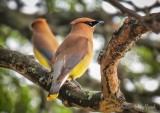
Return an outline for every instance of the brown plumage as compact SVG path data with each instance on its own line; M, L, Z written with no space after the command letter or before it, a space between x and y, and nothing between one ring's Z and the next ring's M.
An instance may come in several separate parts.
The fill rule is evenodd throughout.
M83 75L83 74L87 69L92 58L93 50L93 40L92 42L93 33L96 24L101 23L103 22L101 21L99 21L88 18L78 18L71 23L72 25L72 30L63 42L59 47L55 54L54 73L52 83L47 100L50 100L57 97L59 93L60 88L68 78L71 79L75 79Z
M45 19L41 18L34 20L32 24L33 32L32 40L34 48L34 53L36 57L40 62L43 65L49 68L50 66L50 62L54 62L54 56L57 49L59 45L57 40L56 39L54 35L51 31Z

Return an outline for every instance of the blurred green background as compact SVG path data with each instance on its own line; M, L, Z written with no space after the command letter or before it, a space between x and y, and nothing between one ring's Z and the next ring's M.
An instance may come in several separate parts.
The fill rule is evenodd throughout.
M28 55L33 55L31 39L32 29L31 31L30 26L33 20L40 17L46 18L49 24L57 38L59 42L62 42L65 37L69 32L71 28L70 22L75 19L81 17L87 17L102 20L106 22L102 25L97 27L94 35L94 58L89 68L86 72L84 76L78 79L83 88L87 90L100 90L100 75L99 66L97 62L97 58L100 51L104 46L106 44L107 44L111 37L113 32L119 28L122 24L125 18L118 10L107 3L100 0L0 0L0 45L7 48L21 52ZM160 113L160 34L155 34L150 32L143 35L141 40L137 42L130 52L128 52L121 62L118 68L118 74L121 81L121 88L124 95L127 101L135 104L135 106L144 107L151 113ZM54 101L48 102L46 100L47 93L37 86L32 83L22 76L15 72L11 70L0 68L0 113L89 113L86 111L84 111L77 108L68 108L62 105L61 101L55 99ZM127 7L133 9L137 6L139 8L138 12L142 15L150 11L151 13L155 12L160 11L160 7L154 7L149 10L144 10L146 5L149 7L155 4L156 0L132 0L134 7L130 5L124 0L119 0Z

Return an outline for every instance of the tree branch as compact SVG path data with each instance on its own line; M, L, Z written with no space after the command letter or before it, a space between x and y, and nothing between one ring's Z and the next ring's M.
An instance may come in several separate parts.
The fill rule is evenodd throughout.
M117 75L117 69L120 59L121 58L129 51L135 42L139 39L142 34L147 32L148 30L148 29L135 19L131 18L129 19L127 18L124 22L122 26L119 30L114 33L113 32L112 38L109 43L105 48L103 52L100 54L99 58L99 62L101 65L101 71L102 77L101 81L102 87L102 91L104 95L105 99L106 98L111 94L116 94L114 93L118 92L119 86L119 81ZM118 95L117 96L118 98Z
M34 83L41 87L48 92L50 88L50 84L48 85L47 86L47 81L50 73L49 72L48 70L43 67L37 62L32 58L29 57L31 56L27 56L19 52L13 51L0 47L0 67L11 69L19 73ZM85 91L81 89L78 88L74 83L70 82L66 82L62 87L60 91L59 98L65 106L70 107L75 107L90 111L100 111L102 112L106 110L111 109L110 107L103 108L103 107L108 105L109 101L106 102L108 103L104 103L103 97L101 92L97 91ZM104 106L100 106L102 105L101 103L103 103L103 105ZM116 108L115 106L116 110L118 107ZM119 105L114 105L117 106Z
M136 43L138 44L136 45L145 46L151 49L152 50L158 50L156 51L160 52L160 42L158 41L153 41L149 39L142 39L144 40L140 40Z
M43 67L33 59L30 59L30 57L22 54L18 52L5 49L0 47L0 67L11 69L19 73L31 81L44 89L44 90L49 91L50 87L50 85L47 85L47 80L49 76L49 71ZM99 111L99 104L102 99L101 94L101 92L89 91L83 91L82 89L78 89L74 83L68 82L61 88L59 99L61 99L64 105L72 107L76 107L91 111Z
M123 13L128 15L129 16L135 17L136 18L140 20L142 20L142 16L141 16L134 11L123 6L122 4L115 0L103 0L107 2L108 2L113 5L113 6L117 8Z
M0 67L11 69L19 73L31 81L44 89L44 90L49 91L50 85L47 85L47 79L49 75L49 72L43 67L33 59L32 59L28 56L24 55L21 53L14 51L13 51L0 47L0 54L1 52L0 59ZM112 104L112 106L106 106L111 103L110 102L105 100L104 99L101 92L95 91L85 91L81 89L79 89L71 82L67 82L67 84L66 82L62 88L61 87L59 99L62 100L63 104L69 107L77 107L85 110L92 111L100 111L102 112L107 110L111 108L121 107L120 105L116 105ZM123 109L126 109L124 106ZM112 111L114 111L113 108Z
M135 5L132 1L120 0L119 1L119 2L126 3L132 6L133 6L134 10L140 12L140 11L146 13L150 12L151 10L160 6L160 2L158 0L153 4L149 6L144 7L142 8Z
M160 13L148 15L143 17L139 15L139 14L134 11L123 6L122 4L115 0L103 0L107 2L108 2L119 9L122 13L127 14L129 16L134 17L140 21L144 24L150 29L154 32L158 34L159 32L160 34Z

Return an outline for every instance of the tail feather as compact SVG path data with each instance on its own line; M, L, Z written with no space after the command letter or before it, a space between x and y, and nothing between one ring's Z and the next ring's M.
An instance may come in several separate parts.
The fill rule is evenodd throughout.
M53 99L58 97L61 84L60 82L56 82L55 84L52 84L51 88L48 95L47 100L49 101Z

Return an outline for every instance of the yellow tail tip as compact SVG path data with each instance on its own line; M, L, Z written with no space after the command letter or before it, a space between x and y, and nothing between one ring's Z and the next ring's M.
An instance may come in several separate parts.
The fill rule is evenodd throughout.
M51 101L52 99L57 98L59 94L52 94L47 97L47 101Z

